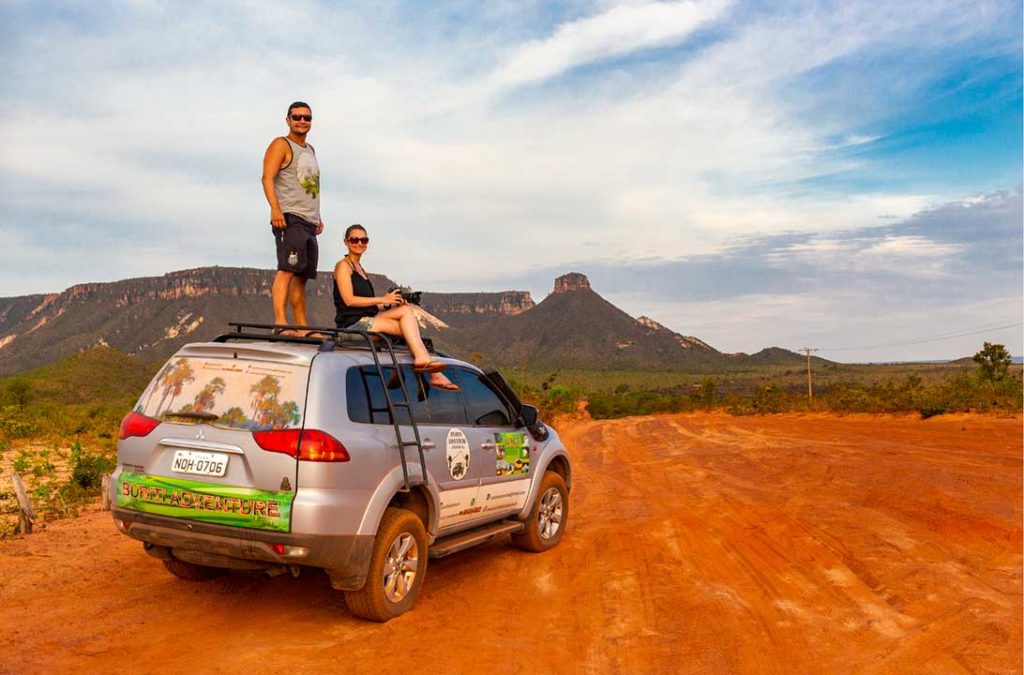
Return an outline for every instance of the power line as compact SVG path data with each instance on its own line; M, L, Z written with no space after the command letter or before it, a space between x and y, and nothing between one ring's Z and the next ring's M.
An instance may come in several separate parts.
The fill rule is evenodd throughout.
M965 330L929 338L924 338L888 343L850 347L818 348L822 351L843 351L867 349L886 348L915 345L922 344L989 332L993 331L1024 326L1024 322L1015 322Z

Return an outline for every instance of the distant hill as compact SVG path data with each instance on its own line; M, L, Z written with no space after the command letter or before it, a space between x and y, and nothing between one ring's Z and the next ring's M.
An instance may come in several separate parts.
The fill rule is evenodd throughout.
M122 402L126 405L135 400L147 385L161 364L157 362L146 362L109 347L95 347L81 352L66 355L57 362L26 372L21 375L27 382L33 399L41 399L63 404L81 404L101 402Z
M228 321L273 323L270 293L274 271L248 268L208 267L170 273L162 276L129 279L115 282L78 284L58 294L0 298L0 375L12 374L57 361L60 357L96 346L108 346L146 360L162 361L187 342L204 341L229 330ZM458 324L464 316L479 320L534 306L528 293L511 291L503 293L453 294L425 294L424 308L436 307L442 326L448 321ZM307 284L307 311L311 324L334 326L331 273L322 272ZM371 280L380 294L398 285L386 276L371 274Z
M736 363L745 363L746 355L725 355L695 337L681 335L646 317L635 319L616 307L591 289L588 278L577 272L556 278L553 292L532 309L515 315L502 317L463 329L455 338L463 347L480 353L486 362L536 369L554 369L561 368L591 370L624 369L631 370L698 369ZM764 350L784 363L802 359L799 355L779 349ZM769 363L769 356L764 356L756 363Z
M802 355L773 347L754 354L723 354L696 337L678 334L648 317L633 318L594 292L584 274L572 273L556 279L553 293L536 305L528 292L511 290L491 293L423 293L419 319L425 333L440 347L464 358L479 353L487 363L542 368L664 370L713 369L721 366L803 362ZM149 362L161 362L187 342L204 341L229 330L228 321L272 323L270 292L274 271L246 268L208 267L106 283L81 283L57 294L0 298L0 376L26 371L94 347L109 347ZM308 314L312 325L334 325L331 274L323 272L307 285ZM386 276L370 274L375 288L380 294L397 285Z

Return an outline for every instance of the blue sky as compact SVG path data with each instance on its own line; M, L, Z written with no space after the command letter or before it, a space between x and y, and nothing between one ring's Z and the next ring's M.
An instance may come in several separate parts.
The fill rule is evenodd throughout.
M294 98L310 101L316 115L311 135L323 171L322 269L342 254L341 232L352 221L367 224L374 241L365 265L421 289L442 291L523 289L540 301L562 271L586 272L597 291L630 313L647 315L725 351L754 351L764 346L844 348L821 355L847 361L955 357L975 352L983 339L1002 342L1020 355L1022 346L1022 19L1020 2L531 2L374 3L154 2L0 3L4 71L0 123L7 146L0 158L0 296L59 291L77 282L113 280L208 265L273 266L269 214L259 184L260 161L270 139L285 132L283 111Z

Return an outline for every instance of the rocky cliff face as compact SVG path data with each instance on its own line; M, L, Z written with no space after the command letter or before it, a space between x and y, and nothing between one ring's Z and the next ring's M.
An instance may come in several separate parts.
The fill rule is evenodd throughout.
M423 293L422 307L451 326L463 326L486 317L511 316L516 315L535 307L530 292L520 291L505 291L496 293Z
M669 329L655 320L645 316L640 316L635 320L639 325L646 329L649 335L665 333L670 334L678 343L684 349L696 348L714 350L708 344L697 338L692 336L684 336Z
M270 298L274 271L248 268L211 267L179 271L156 277L135 278L115 282L77 284L58 294L36 295L0 299L0 375L23 371L55 360L68 353L99 345L109 345L121 351L154 360L166 358L186 342L209 339L229 330L228 322L273 323ZM437 336L447 331L450 324L518 313L534 306L528 293L509 291L498 293L425 293L420 322L428 334ZM330 273L324 272L307 284L307 309L311 325L334 326L333 285ZM386 276L370 274L371 282L380 294L398 285Z
M553 293L557 294L571 291L589 289L591 288L589 280L583 273L568 273L557 278L556 277Z

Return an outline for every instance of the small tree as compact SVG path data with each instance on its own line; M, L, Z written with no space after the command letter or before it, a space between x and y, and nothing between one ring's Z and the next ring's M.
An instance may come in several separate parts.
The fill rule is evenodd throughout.
M978 365L977 371L980 379L986 381L1002 381L1008 373L1012 360L1011 355L1004 345L985 342L982 349L972 357Z
M9 400L20 409L21 409L30 402L32 396L30 383L27 379L20 377L14 377L7 381L7 392Z
M705 377L701 383L698 392L698 400L700 405L706 410L710 411L714 406L717 396L717 385L715 379L711 377Z

